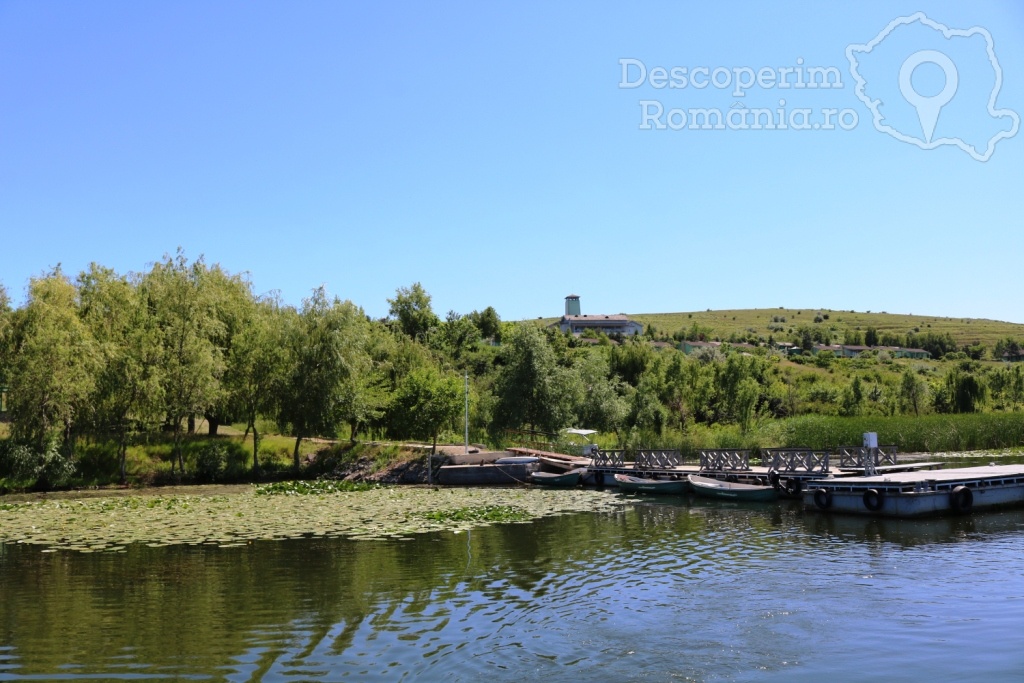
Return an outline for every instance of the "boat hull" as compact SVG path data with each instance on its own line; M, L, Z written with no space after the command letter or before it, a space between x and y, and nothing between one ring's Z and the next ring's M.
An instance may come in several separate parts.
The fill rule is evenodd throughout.
M684 479L672 480L659 480L647 479L618 474L614 478L619 487L621 493L633 493L663 495L681 495L685 493L689 485Z
M579 485L581 477L587 471L584 469L576 469L563 473L535 472L531 473L531 482L537 485L551 487L574 487Z
M772 487L740 484L691 475L688 478L691 487L695 494L703 497L722 500L753 502L769 502L777 500L778 492Z

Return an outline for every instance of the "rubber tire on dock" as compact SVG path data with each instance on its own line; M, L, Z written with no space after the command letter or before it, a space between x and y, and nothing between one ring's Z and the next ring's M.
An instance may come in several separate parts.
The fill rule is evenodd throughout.
M832 506L832 492L820 487L814 494L814 500L815 504L819 509L826 510Z
M795 496L801 493L803 488L802 481L794 478L786 479L785 489L786 493L791 496Z
M871 488L864 492L863 497L864 506L870 511L877 511L881 510L884 504L884 496L879 490Z
M782 489L780 476L778 472L774 470L770 470L768 474L768 481L771 486L777 491Z
M950 507L955 513L962 514L966 514L970 512L973 506L973 492L966 486L961 485L954 488L950 494Z

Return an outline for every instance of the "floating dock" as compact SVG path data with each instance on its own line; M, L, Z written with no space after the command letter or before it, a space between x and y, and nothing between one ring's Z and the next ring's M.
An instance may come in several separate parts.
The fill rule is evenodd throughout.
M870 476L841 477L814 481L802 492L804 507L809 510L888 517L909 518L953 514L968 514L972 511L1024 505L1024 465L989 465L989 466L906 472L885 472Z

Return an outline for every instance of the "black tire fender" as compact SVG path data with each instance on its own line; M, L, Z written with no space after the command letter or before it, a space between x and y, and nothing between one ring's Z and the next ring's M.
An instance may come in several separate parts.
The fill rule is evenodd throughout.
M881 510L884 504L884 496L882 492L877 489L872 488L865 491L863 495L863 503L866 508L871 511L877 511Z
M950 506L953 511L960 514L965 514L971 511L973 504L973 492L969 487L961 485L954 488L950 494Z
M823 510L829 509L832 505L832 492L820 487L814 494L814 502L817 507Z

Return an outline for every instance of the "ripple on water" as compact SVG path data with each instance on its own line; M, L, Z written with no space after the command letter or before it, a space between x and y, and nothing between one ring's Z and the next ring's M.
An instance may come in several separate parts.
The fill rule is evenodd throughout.
M44 555L36 548L20 547L0 557L0 622L18 626L0 648L0 676L138 674L187 678L214 675L231 681L368 680L606 681L685 678L708 681L899 680L1011 680L1022 663L1018 636L1024 599L1022 514L914 524L805 515L784 506L725 506L643 504L620 512L547 518L529 525L499 526L458 535L438 533L409 541L354 542L337 539L261 542L244 548L127 548L123 555Z

